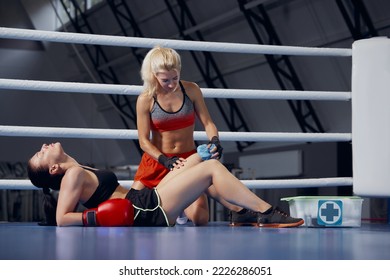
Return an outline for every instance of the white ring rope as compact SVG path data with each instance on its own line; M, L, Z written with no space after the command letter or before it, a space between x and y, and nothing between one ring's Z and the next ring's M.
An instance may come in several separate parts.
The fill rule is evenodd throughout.
M305 56L333 56L348 57L352 56L352 49L284 46L194 41L144 38L62 32L0 27L0 38L65 43L150 48L159 45L180 50L258 54L294 55ZM79 93L107 94L138 95L142 90L141 86L99 84L8 79L0 79L0 89ZM86 138L109 139L138 139L137 130L48 127L6 126L0 126L0 136L33 137ZM215 89L207 88L202 90L206 98L268 99L315 100L332 100L347 101L351 100L351 92L318 91L268 90L225 89ZM224 141L248 141L259 142L263 141L311 142L333 142L337 141L346 142L352 140L352 133L274 133L252 132L220 132L220 139ZM352 186L353 178L345 177L343 178L293 179L273 180L241 180L244 184L253 189L286 188L326 187L343 186ZM0 184L0 189L17 190L37 190L29 180L17 180L1 179ZM208 140L206 132L194 131L194 140ZM129 180L119 182L126 187L130 187L133 181Z
M0 78L0 89L25 90L39 91L58 92L83 93L102 94L135 95L139 95L143 86L106 84L67 82L42 81L36 80L4 79ZM285 90L256 90L242 89L202 88L203 95L207 98L224 98L247 99L263 99L284 100L288 99L293 100L320 100L347 101L351 100L351 92L323 91L307 91Z
M306 179L294 179L272 180L241 180L242 183L251 189L265 189L296 188L319 187L328 187L351 186L353 183L353 179L349 177L339 177L335 178L328 178ZM23 179L13 180L8 179L0 180L0 189L15 190L40 190L31 184L33 183L28 180ZM133 182L132 180L119 180L119 183L126 188L130 188Z
M0 136L25 137L48 137L71 138L83 138L106 139L121 139L123 140L138 139L137 129L104 129L82 128L48 127L18 126L4 126L0 125ZM310 133L266 132L231 132L221 131L219 134L221 140L226 141L240 141L267 142L271 141L286 142L347 142L352 140L352 136L351 133ZM208 139L206 133L202 131L194 131L194 139L207 141Z
M152 48L157 45L183 50L218 52L244 53L249 54L267 54L288 55L311 56L337 56L348 57L352 56L352 49L332 48L300 47L294 46L281 46L253 44L231 43L179 40L130 37L120 36L75 33L65 32L49 31L0 27L0 38L9 39L14 39L40 41L47 41L61 43L86 44L111 46L130 47Z

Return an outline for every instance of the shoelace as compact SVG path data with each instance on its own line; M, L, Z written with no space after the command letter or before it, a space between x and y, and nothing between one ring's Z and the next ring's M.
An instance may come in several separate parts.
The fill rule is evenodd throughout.
M250 214L254 215L258 214L263 215L268 215L276 212L282 215L282 216L289 217L289 215L285 212L281 210L277 207L275 207L270 213L266 214L259 212L254 211L247 209L247 212L244 214ZM229 215L232 216L232 212L230 212Z
M285 212L279 209L280 208L276 208L275 207L274 212L276 212L282 215L283 216L288 217L289 215Z

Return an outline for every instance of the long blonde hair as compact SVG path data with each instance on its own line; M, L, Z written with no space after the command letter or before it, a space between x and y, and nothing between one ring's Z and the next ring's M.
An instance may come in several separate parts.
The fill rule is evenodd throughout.
M181 70L181 59L179 54L173 49L156 46L148 52L143 61L141 69L141 77L143 81L144 92L150 96L154 95L157 89L158 82L155 76L158 72L163 70L166 71L176 70L179 74Z

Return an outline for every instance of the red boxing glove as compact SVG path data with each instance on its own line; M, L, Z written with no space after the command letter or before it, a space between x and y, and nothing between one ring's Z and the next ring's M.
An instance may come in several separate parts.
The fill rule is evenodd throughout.
M107 226L105 227L114 226L132 226L134 222L134 209L130 200L117 198L115 199L111 199L101 203L97 208L86 209L83 213L82 218L84 226Z

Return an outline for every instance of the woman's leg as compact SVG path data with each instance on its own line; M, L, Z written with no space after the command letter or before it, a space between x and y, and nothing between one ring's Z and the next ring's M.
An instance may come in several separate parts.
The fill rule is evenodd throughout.
M202 193L199 198L198 198L190 205L184 210L184 212L187 217L194 225L199 226L207 225L207 224L209 220L209 210L207 197L205 193Z
M171 171L161 180L159 184L161 184L173 178L178 174L183 172L188 169L202 162L202 160L197 154L193 154L186 159L184 159L184 165L177 169L176 168Z
M208 201L206 196L201 197L188 207L185 211L186 216L196 225L204 225L208 222L209 218L209 212ZM196 155L192 155L185 161L184 165L179 169L175 169L166 175L161 182L163 183L173 177L189 168L194 166L198 164L202 161L200 157ZM207 189L206 194L217 201L230 210L237 212L243 209L242 207L230 203L223 199L217 192L214 186L211 186Z
M212 198L220 203L229 210L231 211L238 212L243 209L243 207L236 205L230 203L221 197L218 193L213 185L211 186L210 186L206 192L206 194Z
M207 197L205 194L201 194L198 199L197 199L184 210L184 212L188 219L192 221L194 224L199 226L207 224L209 219L209 210ZM202 162L201 158L195 154L191 156L184 161L184 166L182 166L178 169L175 169L168 173L161 181L159 185L163 184L172 178L183 172L188 169Z
M177 173L172 172L166 176L157 187L162 202L162 206L169 218L170 222L174 222L177 216L200 196L205 191L213 184L218 194L225 200L230 203L244 207L257 212L264 212L272 206L261 199L253 193L234 176L217 160L210 160L193 165L195 162L200 160L198 155L193 155L186 160L190 163L190 166Z

